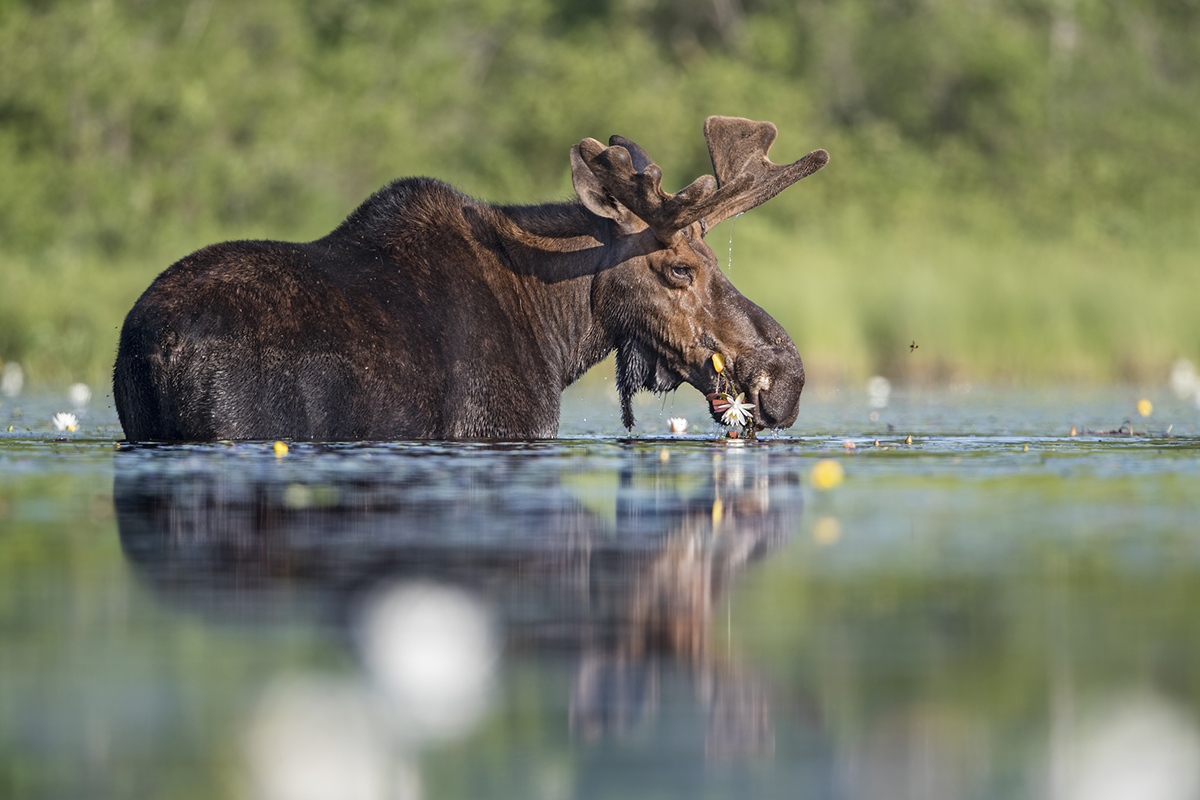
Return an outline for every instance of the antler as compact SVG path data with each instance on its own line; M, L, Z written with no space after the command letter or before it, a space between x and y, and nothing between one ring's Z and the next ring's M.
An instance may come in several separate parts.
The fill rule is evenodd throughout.
M712 116L705 121L704 131L716 177L703 175L678 193L668 194L661 189L661 170L638 145L623 137L613 135L607 148L594 139L582 140L578 151L587 167L608 193L648 225L663 243L671 244L682 230L701 219L706 230L729 218L762 204L792 184L824 167L830 158L825 150L815 150L791 165L776 165L766 156L778 133L774 124L730 117Z
M647 224L664 244L670 244L681 231L700 217L692 214L693 210L717 191L717 181L710 175L702 176L687 187L674 194L665 193L661 187L662 171L637 144L620 136L611 136L609 148L594 139L584 139L579 146L579 152L587 166L608 193L631 212Z
M815 150L790 165L776 165L769 160L768 153L777 136L777 127L769 121L757 122L741 118L712 116L705 121L704 132L719 187L702 217L710 227L764 203L794 183L822 169L829 161L829 153L822 149Z

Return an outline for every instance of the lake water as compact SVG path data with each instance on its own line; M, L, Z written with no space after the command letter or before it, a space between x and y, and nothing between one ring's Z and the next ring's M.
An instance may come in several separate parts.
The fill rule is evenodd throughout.
M889 798L1193 798L1200 794L1200 408L1160 392L1149 417L1138 415L1135 389L1020 391L959 388L895 394L878 410L861 391L806 396L797 428L754 442L727 442L704 423L682 437L666 435L666 416L704 416L695 392L639 403L640 435L622 432L614 398L574 393L566 399L560 440L520 443L294 444L280 455L267 443L122 449L113 411L93 404L76 433L51 432L48 419L67 405L52 397L1 404L0 493L0 796L51 798Z

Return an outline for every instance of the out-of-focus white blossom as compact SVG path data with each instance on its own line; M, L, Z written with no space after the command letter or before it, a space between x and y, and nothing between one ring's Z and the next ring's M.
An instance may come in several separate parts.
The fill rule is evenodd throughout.
M1061 747L1050 751L1051 799L1056 800L1188 800L1200 794L1200 734L1193 719L1181 708L1156 695L1133 695L1114 702L1113 706L1090 718L1086 716L1066 731Z
M78 420L74 414L65 412L55 413L51 421L54 427L58 431L66 431L75 432L78 426Z
M68 395L73 405L77 409L82 408L88 404L91 398L91 390L85 383L75 383L70 386L68 390Z
M885 408L888 404L891 391L891 385L889 380L882 376L877 375L869 379L866 386L868 397L868 404L873 408Z
M1192 362L1187 359L1178 359L1173 366L1170 378L1170 385L1176 396L1182 399L1192 397L1200 406L1200 376Z
M23 387L24 379L23 371L19 363L13 362L9 362L4 364L0 371L0 392L9 397L14 397L20 394Z
M480 717L489 702L499 649L487 610L471 596L456 588L426 583L396 585L376 594L363 610L359 625L361 652L369 672L390 699L398 730L415 740L452 738L468 731Z
M355 682L320 676L290 676L273 679L250 714L244 744L248 770L250 797L261 800L388 800L419 797L415 770L406 761L392 754L385 719L380 715L376 698ZM398 785L413 784L414 791L396 791Z

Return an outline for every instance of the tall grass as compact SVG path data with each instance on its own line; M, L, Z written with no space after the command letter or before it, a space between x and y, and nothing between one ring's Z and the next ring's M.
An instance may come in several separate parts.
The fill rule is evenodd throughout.
M795 234L746 218L735 228L732 280L787 327L804 355L811 379L841 381L879 374L904 381L997 381L1029 384L1053 381L1165 382L1173 360L1200 355L1200 275L1194 249L1174 244L1165 248L1016 237L990 240L926 228L893 228L865 235L840 229L808 236Z
M1200 277L1195 248L1173 243L1162 248L1016 238L988 240L925 228L856 232L851 222L827 230L788 230L765 218L747 215L712 231L707 238L724 269L728 263L730 227L733 231L732 266L726 270L737 287L781 322L798 343L811 381L837 383L881 373L899 381L995 381L1031 384L1059 381L1165 382L1171 363L1182 356L1200 362ZM173 259L204 243L194 235L173 253L155 252L128 264L95 257L6 261L0 308L0 352L19 352L31 384L84 380L94 386L107 384L122 317L157 273Z

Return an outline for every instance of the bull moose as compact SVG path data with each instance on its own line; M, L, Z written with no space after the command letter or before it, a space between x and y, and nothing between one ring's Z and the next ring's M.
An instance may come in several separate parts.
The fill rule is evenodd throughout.
M686 381L704 393L743 392L754 406L750 431L793 424L805 374L796 346L780 324L732 287L702 237L718 223L757 206L828 163L828 153L817 149L791 165L774 165L767 154L778 132L772 123L713 115L703 126L716 178L705 174L674 195L661 190L662 171L635 142L613 135L608 148L590 137L571 148L572 181L580 201L526 206L496 206L477 201L429 178L398 179L370 197L331 234L311 242L237 241L205 247L167 268L139 298L123 324L114 371L114 401L129 441L207 441L227 439L372 440L423 438L535 438L556 436L562 391L613 350L624 426L633 427L632 397L640 388L664 393ZM719 376L711 357L720 352L726 366Z

